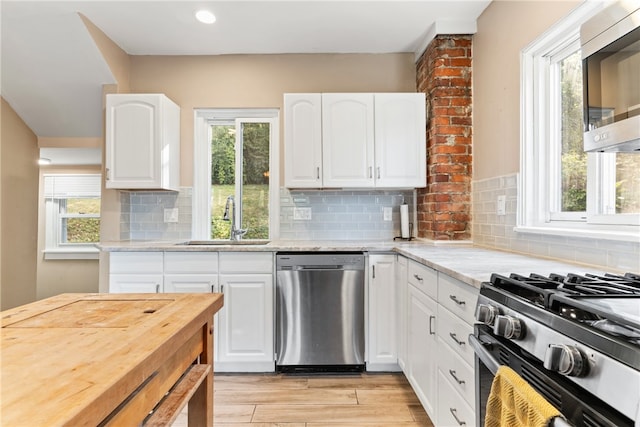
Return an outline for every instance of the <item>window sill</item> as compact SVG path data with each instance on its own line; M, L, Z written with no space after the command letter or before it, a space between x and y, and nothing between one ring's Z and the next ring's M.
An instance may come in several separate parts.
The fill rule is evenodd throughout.
M72 249L47 249L43 251L45 260L99 260L99 250L96 248L74 248Z
M518 226L514 228L514 232L521 233L561 236L568 237L605 240L640 243L640 230L635 226L628 226L628 230L621 230L617 226L615 230L609 229L590 229L572 228L557 226Z

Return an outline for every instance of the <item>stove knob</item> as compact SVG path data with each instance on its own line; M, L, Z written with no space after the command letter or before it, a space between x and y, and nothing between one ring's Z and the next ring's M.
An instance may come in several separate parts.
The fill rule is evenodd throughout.
M495 317L500 314L498 308L488 304L477 304L475 316L478 321L487 325L494 325Z
M520 320L514 317L506 315L498 315L495 317L494 332L496 335L504 337L508 339L520 339L524 337L524 326Z
M588 370L588 364L586 358L577 347L566 345L552 345L547 348L543 365L546 369L557 372L563 375L570 376L577 376L577 377L586 375Z

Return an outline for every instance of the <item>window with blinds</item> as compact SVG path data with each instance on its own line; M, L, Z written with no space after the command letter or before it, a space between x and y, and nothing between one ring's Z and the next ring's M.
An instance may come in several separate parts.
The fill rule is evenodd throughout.
M44 175L44 191L46 218L46 236L45 259L58 258L60 254L79 253L97 253L97 248L93 245L100 241L100 200L101 178L99 174L58 174L54 175Z

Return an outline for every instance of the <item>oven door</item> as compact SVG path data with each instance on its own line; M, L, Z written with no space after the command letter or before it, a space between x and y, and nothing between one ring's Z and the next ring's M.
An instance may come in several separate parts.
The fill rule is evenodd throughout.
M491 328L485 325L476 324L474 334L469 337L469 341L475 352L476 398L476 425L480 426L484 425L487 403L493 379L499 365L507 365L516 372L550 403L560 411L570 424L561 419L554 419L553 427L572 425L574 426L613 427L634 426L634 422L609 406L596 397L591 395L562 376L553 372L546 370L541 363L508 341L493 336Z

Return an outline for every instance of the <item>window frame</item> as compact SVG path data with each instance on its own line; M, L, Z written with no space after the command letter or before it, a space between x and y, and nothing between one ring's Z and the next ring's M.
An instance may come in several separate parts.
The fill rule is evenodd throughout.
M605 6L599 2L585 2L539 38L522 50L520 57L520 171L518 178L518 189L519 195L517 205L516 232L625 241L638 241L640 227L629 220L630 216L621 214L605 215L597 213L607 195L603 186L604 175L615 169L615 157L594 153L587 153L587 212L559 212L554 210L560 189L558 183L560 173L557 162L559 138L552 132L559 127L554 121L553 112L558 110L557 100L553 99L552 56L560 57L579 42L579 26ZM550 141L543 145L538 141Z
M88 243L64 243L61 241L63 225L63 220L71 218L101 218L101 214L70 214L61 212L61 206L64 205L66 211L66 200L74 198L83 198L78 196L68 197L49 197L46 192L47 184L47 178L56 177L71 177L76 178L85 177L92 178L97 180L97 193L92 197L86 198L95 198L101 201L101 174L95 173L47 173L43 175L43 195L45 208L45 246L43 252L45 260L68 259L99 259L99 250L96 245L99 241Z
M210 125L212 121L219 120L250 122L270 123L271 132L269 154L269 240L276 239L279 235L279 188L280 184L279 163L279 148L280 144L279 129L280 118L278 109L261 108L231 109L195 109L194 114L194 169L192 227L192 239L209 240L211 235L211 220L210 216L211 208L211 134ZM241 219L241 209L236 209L236 219ZM241 194L237 187L243 184L236 182L236 194ZM236 198L236 203L241 203L241 198ZM236 155L236 162L241 161Z

